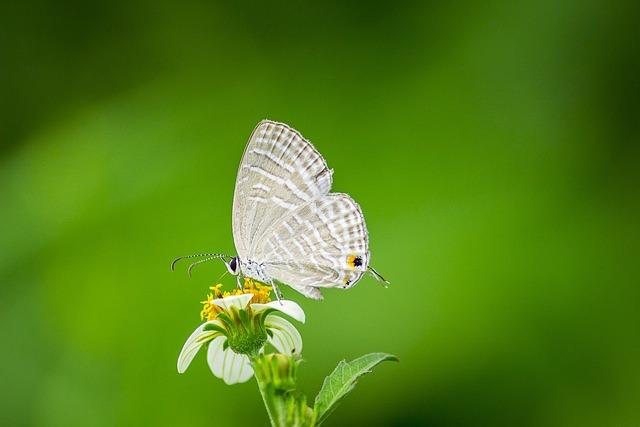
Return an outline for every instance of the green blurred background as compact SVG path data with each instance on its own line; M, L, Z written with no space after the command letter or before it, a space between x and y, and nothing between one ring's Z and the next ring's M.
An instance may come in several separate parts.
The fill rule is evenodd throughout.
M377 350L395 353L402 363L384 365L364 380L328 420L327 426L640 426L639 164L640 118L640 3L589 1L491 2L294 2L256 3L133 1L128 2L27 0L0 5L0 331L0 424L9 426L214 425L266 425L267 420L254 382L228 387L210 374L201 353L184 376L176 374L175 361L183 342L199 322L200 301L224 268L221 264L204 264L192 277L168 271L173 256L204 251L232 252L231 201L237 166L250 131L263 117L289 123L314 142L334 170L334 190L352 193L366 214L374 266L393 282L386 290L367 277L352 291L327 291L325 302L303 301L287 288L285 296L302 301L309 321L300 327L305 343L301 387L311 398L338 360Z

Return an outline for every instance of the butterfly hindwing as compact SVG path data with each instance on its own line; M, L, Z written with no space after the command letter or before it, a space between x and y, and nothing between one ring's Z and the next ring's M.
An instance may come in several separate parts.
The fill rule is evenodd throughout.
M340 193L330 193L299 207L283 219L266 235L260 248L260 255L265 261L267 272L274 277L304 294L313 294L317 298L321 297L316 288L335 287L351 287L359 280L367 269L369 261L368 236L363 216L360 207L349 195Z

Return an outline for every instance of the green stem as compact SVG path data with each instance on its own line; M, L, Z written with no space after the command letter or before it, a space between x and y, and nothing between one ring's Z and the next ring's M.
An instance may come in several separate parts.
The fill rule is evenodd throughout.
M254 361L253 366L256 373L255 376L261 396L271 423L272 427L283 427L287 424L282 424L278 421L283 417L279 416L280 409L274 392L269 390L269 386L264 377L258 374L256 364Z
M272 427L312 427L315 423L315 414L306 404L306 399L295 392L295 370L298 363L290 356L272 354L255 356L251 358L255 377Z

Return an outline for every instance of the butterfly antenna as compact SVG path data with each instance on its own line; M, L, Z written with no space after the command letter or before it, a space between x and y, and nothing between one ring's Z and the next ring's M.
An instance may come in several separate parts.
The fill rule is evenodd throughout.
M187 272L190 278L192 274L192 269L197 265L216 259L218 259L218 257L207 257L207 258L197 261L189 265L187 271Z
M371 274L386 288L390 283L390 282L385 279L372 267L368 265L368 269Z
M200 254L190 255L178 257L172 261L171 266L171 271L175 271L175 266L177 262L183 259L205 257L211 257L211 259L218 259L231 258L231 256L223 254L203 253L204 254Z

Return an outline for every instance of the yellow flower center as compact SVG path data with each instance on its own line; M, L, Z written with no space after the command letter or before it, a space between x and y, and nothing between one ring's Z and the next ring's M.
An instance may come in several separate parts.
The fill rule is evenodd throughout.
M209 321L215 319L224 309L213 303L213 300L226 297L244 294L253 294L253 296L249 303L261 303L263 304L271 301L270 296L271 287L245 277L244 280L244 286L240 289L237 288L231 291L221 291L222 284L218 284L210 287L211 292L207 296L207 300L201 301L203 307L200 313L201 319Z

